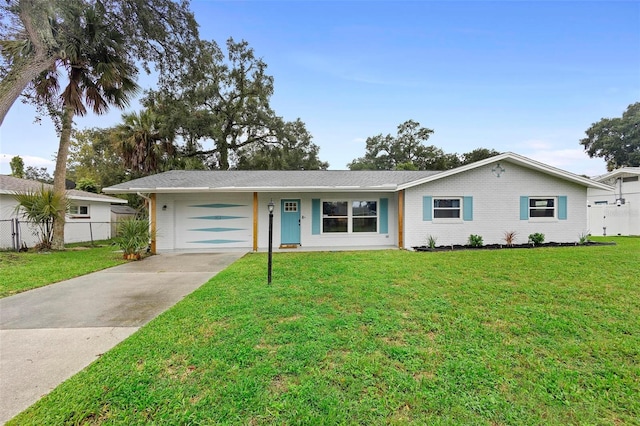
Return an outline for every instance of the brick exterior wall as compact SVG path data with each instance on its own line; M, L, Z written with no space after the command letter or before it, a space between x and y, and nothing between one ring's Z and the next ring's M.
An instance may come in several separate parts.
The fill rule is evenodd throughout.
M405 193L405 248L424 245L430 235L437 238L437 245L466 244L470 234L481 235L485 244L504 243L504 232L517 231L516 243L526 243L529 234L539 232L544 233L546 242L573 242L578 240L580 235L587 231L586 187L505 161L501 161L500 165L504 170L499 177L494 173L495 163L415 187L407 189ZM434 219L430 221L423 221L423 196L442 197L454 197L473 196L473 221ZM567 196L567 220L520 220L520 196L558 197Z

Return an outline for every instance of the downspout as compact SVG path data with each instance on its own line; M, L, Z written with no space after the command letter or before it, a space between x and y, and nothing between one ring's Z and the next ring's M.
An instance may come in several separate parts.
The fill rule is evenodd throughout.
M152 254L156 254L156 200L156 194L152 194L148 197L137 191L137 195L141 197L149 203L149 229L151 237L150 246L150 251Z

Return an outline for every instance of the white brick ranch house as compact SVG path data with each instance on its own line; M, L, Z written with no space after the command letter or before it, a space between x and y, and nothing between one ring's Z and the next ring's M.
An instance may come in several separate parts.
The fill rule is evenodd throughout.
M529 233L544 232L547 241L574 242L587 231L587 188L610 190L609 186L535 161L513 153L504 154L446 171L171 171L127 182L104 189L106 193L138 193L151 199L150 213L151 227L156 230L156 239L152 243L152 251L196 251L240 249L262 250L268 247L268 202L274 201L274 246L334 249L345 248L408 248L425 244L429 235L437 238L438 244L465 244L470 234L482 235L485 244L501 243L505 232L516 231L518 236L517 242L526 242Z

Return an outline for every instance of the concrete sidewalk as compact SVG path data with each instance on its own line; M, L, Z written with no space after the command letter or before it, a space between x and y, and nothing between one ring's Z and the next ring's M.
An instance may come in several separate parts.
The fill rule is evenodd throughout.
M88 365L98 357L199 287L213 276L244 255L244 251L229 253L183 254L163 254L150 257L139 262L133 262L5 298L0 299L0 425L4 423L35 402L62 382Z

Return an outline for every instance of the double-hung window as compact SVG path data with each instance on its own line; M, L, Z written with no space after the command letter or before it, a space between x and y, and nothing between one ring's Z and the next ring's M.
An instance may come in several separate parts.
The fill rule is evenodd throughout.
M461 223L464 221L473 221L473 196L450 197L425 195L423 198L423 221L434 221L442 223Z
M354 200L341 200L337 201L322 201L322 233L350 233L377 232L378 228L378 211L377 209L378 201Z
M540 198L531 197L529 200L529 218L552 218L556 217L556 203L555 197L549 198Z
M352 232L377 232L377 201L352 201Z
M344 232L348 232L349 215L348 214L348 201L323 201L323 214L322 229L324 233Z
M535 196L531 197L525 196L520 196L520 220L541 221L567 220L568 214L568 199L566 195L561 195L557 196Z
M459 219L461 216L461 202L460 198L433 198L433 217L436 219Z

